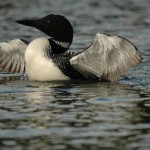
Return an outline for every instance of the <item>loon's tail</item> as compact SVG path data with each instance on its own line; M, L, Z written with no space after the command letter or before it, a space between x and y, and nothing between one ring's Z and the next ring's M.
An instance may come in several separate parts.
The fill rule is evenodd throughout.
M87 78L91 78L95 79L96 78L104 80L113 81L117 80L120 76L124 75L130 67L136 67L140 64L141 60L141 55L138 49L128 40L122 37L116 36L112 36L104 34L97 34L95 39L91 46L84 51L77 55L72 58L71 58L70 62L73 67Z

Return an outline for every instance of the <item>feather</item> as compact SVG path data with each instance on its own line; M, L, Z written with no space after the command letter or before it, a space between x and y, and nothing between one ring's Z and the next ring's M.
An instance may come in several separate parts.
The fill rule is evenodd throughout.
M14 39L16 40L11 40L7 42L1 42L0 45L0 69L10 72L15 73L24 73L25 69L25 62L24 58L25 52L27 46L26 42L22 41L24 40L18 39Z
M121 76L125 74L130 67L137 67L141 61L141 55L137 48L129 41L127 39L117 36L113 36L102 34L97 34L95 39L91 46L87 49L79 54L71 58L70 62L73 67L87 78L99 78L110 81L114 81L118 79Z

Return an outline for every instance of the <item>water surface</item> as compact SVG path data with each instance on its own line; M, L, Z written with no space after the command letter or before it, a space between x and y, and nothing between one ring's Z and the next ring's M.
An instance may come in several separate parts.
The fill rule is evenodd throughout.
M21 37L30 40L44 35L41 32L35 29L18 25L13 21L20 19L40 17L53 13L65 15L71 22L74 28L74 40L70 50L75 51L79 51L84 49L91 44L97 32L123 36L132 41L142 53L142 64L137 68L131 69L126 76L115 83L84 81L50 82L35 82L20 78L19 74L15 75L0 71L0 149L5 150L13 149L18 150L26 149L29 150L38 149L47 150L51 149L58 150L119 150L150 150L150 145L149 141L150 137L150 62L150 20L149 16L150 12L149 6L150 2L147 0L108 1L88 0L65 0L61 1L57 0L41 0L20 1L14 0L12 1L7 0L0 2L0 41Z

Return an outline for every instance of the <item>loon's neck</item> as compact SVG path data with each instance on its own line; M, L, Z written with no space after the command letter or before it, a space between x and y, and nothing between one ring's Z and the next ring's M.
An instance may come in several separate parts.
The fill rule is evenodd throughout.
M52 38L51 39L50 37L49 42L51 46L51 49L54 54L58 54L65 53L69 48L71 44L70 42L64 42L56 40Z

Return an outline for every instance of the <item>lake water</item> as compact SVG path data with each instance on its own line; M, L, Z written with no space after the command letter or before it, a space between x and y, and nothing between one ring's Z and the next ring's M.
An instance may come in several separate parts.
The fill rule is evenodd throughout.
M0 150L31 150L35 149L50 150L150 150L150 60L150 10L149 8L150 4L149 0L128 0L124 1L114 0L105 0L101 1L97 0L54 0L56 1L48 0L12 0L14 1L6 0L0 2L0 41L21 37L30 41L44 35L39 31L32 28L22 26L14 23L15 20L29 18L41 17L52 13L65 15L71 22L74 28L74 40L70 50L75 51L79 51L84 49L89 46L98 32L103 33L118 35L125 37L132 41L138 48L142 55L142 62L138 68L130 69L126 77L114 83L83 81L51 82L34 82L23 79L17 74L15 75L0 71Z

